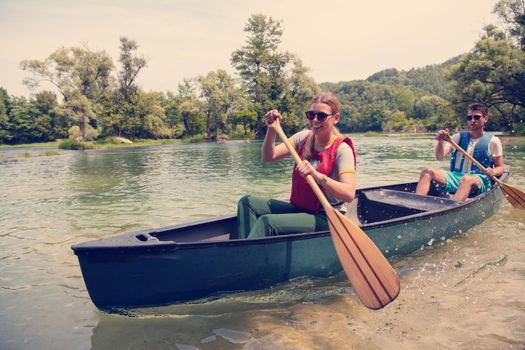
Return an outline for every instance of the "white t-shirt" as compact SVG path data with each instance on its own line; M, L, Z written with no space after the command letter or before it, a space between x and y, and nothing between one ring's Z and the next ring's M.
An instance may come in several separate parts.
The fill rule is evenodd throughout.
M489 152L493 158L496 157L501 157L503 154L503 148L501 142L499 138L494 135L490 140L488 146ZM472 161L465 156L462 153L458 153L456 160L456 168L460 166L462 160L463 162L463 167L460 171L464 173L469 173L471 169L472 165ZM473 155L475 146L480 138L475 139L470 137L470 141L467 149L466 150L468 154ZM445 156L451 153L456 149L448 143L445 143ZM460 140L460 133L457 133L451 136L451 138L455 143L459 144Z
M354 155L350 146L344 142L340 144L337 150L336 157L333 168L329 176L331 178L337 181L340 181L340 174L347 172L355 172L355 168ZM312 131L307 130L303 130L290 137L290 141L294 146L298 153L299 152L301 144ZM337 210L346 211L346 206L342 201L325 193L327 199L332 206ZM319 164L319 160L309 159L308 160L315 169ZM314 149L319 152L328 148L332 145L330 144L322 148L314 145Z

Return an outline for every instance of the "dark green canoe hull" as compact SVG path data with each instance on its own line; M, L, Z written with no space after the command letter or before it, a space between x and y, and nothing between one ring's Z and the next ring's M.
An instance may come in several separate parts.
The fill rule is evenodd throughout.
M113 308L150 306L181 302L231 292L261 289L302 276L326 277L339 273L342 269L334 249L329 232L315 232L255 239L236 239L236 216L228 216L181 225L130 233L79 244L72 247L78 257L84 280L91 299L98 308L109 310ZM466 231L482 222L494 213L503 197L500 188L495 188L470 201L460 204L446 198L413 195L416 183L410 183L364 189L359 189L355 221L359 220L362 228L376 244L387 258L407 255L429 244L441 241ZM152 236L159 240L147 240Z

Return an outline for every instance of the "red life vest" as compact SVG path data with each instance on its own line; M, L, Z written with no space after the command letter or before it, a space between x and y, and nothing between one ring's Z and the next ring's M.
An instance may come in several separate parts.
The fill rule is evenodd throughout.
M307 181L298 171L296 166L294 166L292 177L292 187L290 201L296 207L315 213L319 211L320 203L315 193L311 188ZM354 159L354 168L356 165L356 158L354 146L350 138L346 137L338 137L330 147L320 152L312 150L311 159L319 160L320 161L316 169L319 172L328 176L329 176L332 171L335 161L339 145L343 142L347 143L350 147L353 153ZM313 137L310 134L301 144L298 153L302 160L303 158L304 149L309 137ZM321 187L323 191L325 190Z

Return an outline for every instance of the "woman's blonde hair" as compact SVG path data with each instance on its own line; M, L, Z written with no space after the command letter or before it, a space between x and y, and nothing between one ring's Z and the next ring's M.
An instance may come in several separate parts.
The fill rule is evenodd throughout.
M340 113L340 103L337 97L333 94L329 92L323 92L318 95L314 96L309 104L311 105L315 103L321 103L325 104L329 106L333 115ZM308 135L304 150L302 155L303 159L307 159L311 156L315 142L315 136ZM341 136L340 132L337 128L333 127L332 129L332 133L337 136Z

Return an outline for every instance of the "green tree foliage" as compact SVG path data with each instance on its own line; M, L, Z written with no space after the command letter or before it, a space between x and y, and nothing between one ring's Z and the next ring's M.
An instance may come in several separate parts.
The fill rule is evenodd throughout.
M446 127L452 129L460 126L459 122L450 103L441 97L434 95L424 95L416 103L414 107L413 117L417 120L422 121L424 126L429 130L437 130Z
M499 0L495 6L494 11L503 21L505 24L505 28L512 45L517 48L525 52L525 0Z
M350 81L352 82L328 83L321 84L321 89L333 92L338 96L341 103L341 120L339 124L340 131L349 132L372 131L381 131L383 124L387 121L387 117L391 114L399 110L398 103L399 100L404 100L403 108L412 109L413 99L416 93L407 93L405 87L399 87L387 84L375 83L371 83L367 81Z
M386 132L403 132L412 131L411 128L415 123L411 120L406 118L406 116L404 112L398 110L386 116L386 117L382 125L382 130Z
M251 110L242 110L234 112L230 115L228 119L229 123L233 126L236 131L236 126L242 126L243 133L246 137L250 131L254 129L257 121L257 113Z
M115 68L110 57L103 51L96 52L76 47L58 49L44 60L24 60L20 66L31 74L24 82L31 89L45 82L56 88L62 99L47 91L41 91L29 99L10 96L0 88L0 143L13 143L43 141L66 137L68 133L83 140L88 132L92 135L150 138L187 137L192 139L217 138L225 134L234 137L261 137L264 129L263 114L274 107L284 115L283 127L289 134L306 126L304 114L313 96L323 89L335 93L341 101L341 120L338 126L343 132L384 131L390 132L435 130L444 127L456 127L462 123L466 104L477 100L490 105L490 129L520 130L525 109L525 65L524 40L525 6L523 0L498 0L494 10L504 22L504 31L493 25L485 26L482 37L471 51L440 64L411 69L406 71L389 68L371 75L365 80L317 84L308 74L308 69L297 56L279 49L283 32L281 22L261 14L252 14L245 26L246 40L244 46L232 53L230 60L239 78L238 82L222 69L209 72L197 78L185 79L178 87L178 93L143 92L136 79L147 64L146 58L138 54L138 43L125 37L120 38L119 67Z
M259 117L258 129L264 125L262 117L266 111L275 108L279 109L283 112L289 112L282 108L282 99L284 95L286 86L285 71L287 66L291 60L291 55L286 52L282 52L278 51L278 47L281 41L282 32L281 22L277 21L270 17L267 17L261 14L254 14L249 18L244 30L248 35L245 46L233 52L231 58L231 64L237 70L246 89L255 107Z
M198 78L201 91L201 96L204 100L205 104L206 122L206 127L207 137L215 139L219 133L225 133L227 130L227 119L230 114L235 113L235 108L241 106L243 101L239 101L242 97L240 90L236 87L232 78L225 70L216 70L208 73L206 76Z
M514 131L522 129L525 110L525 0L499 0L495 6L494 11L504 21L504 31L493 25L486 25L482 36L473 49L465 55L452 71L451 77L455 82L455 96L453 100L459 110L464 109L466 104L472 101L479 101L487 104L490 108L490 127L498 129Z
M493 128L508 130L512 130L516 124L520 124L525 113L525 52L512 46L503 33L498 31L492 26L487 26L485 30L485 35L475 45L474 49L465 55L459 64L452 70L452 76L456 84L456 97L454 101L460 110L464 110L466 104L472 101L482 102L491 107L491 123Z
M78 92L69 96L65 103L57 107L56 112L64 118L70 118L75 121L78 121L79 133L75 133L74 140L78 142L81 142L85 140L87 135L87 129L92 128L88 123L89 120L95 117L93 109L93 103L84 95ZM71 133L69 136L72 137Z
M101 106L99 114L104 135L109 135L112 133L119 137L123 135L130 137L142 136L149 133L146 129L145 119L136 114L139 101L146 99L136 82L138 75L143 68L147 67L147 60L142 56L137 53L138 49L138 45L135 41L125 37L120 37L120 52L119 61L121 65L117 75L118 87L101 97ZM154 108L158 111L152 114L148 113L145 115L150 115L148 123L149 128L156 124L155 129L159 131L164 136L171 134L166 132L164 122L165 118L155 118L151 115L156 115L160 117L158 113L163 107L158 105ZM163 125L156 125L161 122ZM160 134L154 137L160 137Z
M136 80L139 73L143 68L147 67L147 61L144 57L137 55L138 45L135 41L125 37L120 37L120 54L119 61L121 64L121 68L118 74L119 89L118 90L120 95L119 97L125 100L131 98L132 95L137 92L138 88L136 84Z
M179 94L175 97L178 104L177 113L180 117L183 127L183 136L188 137L201 134L206 130L206 116L204 110L203 103L197 98L196 93L197 88L192 80L184 78L183 83L179 84L178 89Z
M452 66L460 61L461 56L457 56L443 63L434 65L430 65L420 68L414 68L407 71L399 71L393 67L373 74L366 79L369 82L398 86L403 86L408 88L413 91L425 91L427 94L436 95L446 99L450 98L453 92L453 88L452 84L448 79L448 75Z
M310 102L313 96L317 95L321 91L318 85L308 74L309 69L305 66L300 58L294 55L293 54L292 59L293 66L292 66L290 74L286 79L286 87L285 94L283 98L283 110L287 111L285 121L285 128L291 131L295 131L305 124L304 117L304 113L309 107Z
M10 101L8 93L4 88L0 88L0 143L10 143L13 137L9 120L9 113L8 115L9 109Z
M91 109L96 109L100 96L110 89L111 84L110 73L113 67L112 60L105 51L93 52L85 48L74 47L72 48L61 48L52 53L48 58L43 61L37 60L25 60L21 62L21 68L33 74L23 81L29 88L33 89L39 86L41 82L45 81L55 86L62 95L66 104L72 99L76 101L68 105L72 106L77 106L79 102L79 94L87 98L81 102L82 105L91 104L89 107L85 106L84 110ZM86 125L89 121L87 114L78 115L78 121L80 129L79 139L84 140ZM72 115L76 115L77 108L74 107L75 110L68 111Z
M43 91L37 94L35 98L27 99L23 97L10 97L5 89L0 89L0 142L10 144L52 141L63 136L67 135L67 130L69 123L60 116L57 112L57 103L55 94L48 91Z

